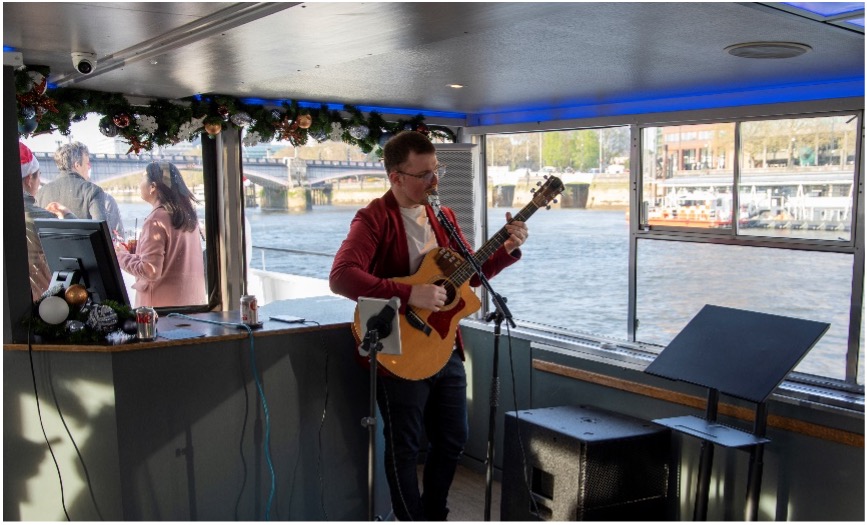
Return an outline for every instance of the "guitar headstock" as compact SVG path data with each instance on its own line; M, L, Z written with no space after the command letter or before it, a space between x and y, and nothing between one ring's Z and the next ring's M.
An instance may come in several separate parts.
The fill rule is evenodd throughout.
M550 207L550 203L560 194L564 191L565 187L561 180L557 177L553 176L545 176L545 182L540 184L540 188L534 189L532 201L538 207Z

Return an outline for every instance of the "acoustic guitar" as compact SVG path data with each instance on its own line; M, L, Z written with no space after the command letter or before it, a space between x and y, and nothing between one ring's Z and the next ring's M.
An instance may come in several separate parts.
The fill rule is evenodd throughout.
M412 276L392 278L393 281L412 285L429 283L444 287L448 293L446 304L437 312L407 305L406 313L399 315L401 351L399 355L377 353L377 362L394 375L405 379L418 380L428 378L442 369L450 358L454 346L458 322L480 309L481 302L469 285L470 278L475 274L475 266L450 248L439 247L426 254L418 270ZM559 178L551 176L535 192L532 199L512 220L527 221L540 207L550 208L550 202L565 189ZM510 236L504 226L473 255L479 267L493 255ZM358 307L356 307L353 328L356 339L360 343L367 329L362 325Z

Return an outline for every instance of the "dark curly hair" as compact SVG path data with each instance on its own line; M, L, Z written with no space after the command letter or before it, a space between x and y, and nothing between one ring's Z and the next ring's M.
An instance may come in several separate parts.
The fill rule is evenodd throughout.
M198 221L194 204L199 202L187 187L178 169L174 164L167 162L152 162L146 166L146 173L148 180L156 185L158 200L170 215L173 228L185 231L193 231L197 227Z

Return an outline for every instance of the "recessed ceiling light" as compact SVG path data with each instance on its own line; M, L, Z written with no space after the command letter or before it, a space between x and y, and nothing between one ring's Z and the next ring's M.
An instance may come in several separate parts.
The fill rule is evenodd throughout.
M458 89L465 87L464 85L460 84L447 84L447 87Z
M797 57L813 49L805 44L790 42L751 42L732 45L725 48L725 51L734 56L745 58L769 58L776 59Z

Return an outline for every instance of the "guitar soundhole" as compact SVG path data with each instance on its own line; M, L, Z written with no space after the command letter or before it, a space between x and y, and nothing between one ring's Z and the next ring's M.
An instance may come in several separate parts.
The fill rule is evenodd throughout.
M451 305L454 301L457 296L457 291L454 285L451 281L445 279L441 279L434 282L433 284L444 287L446 289L447 295L446 305Z

